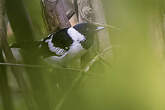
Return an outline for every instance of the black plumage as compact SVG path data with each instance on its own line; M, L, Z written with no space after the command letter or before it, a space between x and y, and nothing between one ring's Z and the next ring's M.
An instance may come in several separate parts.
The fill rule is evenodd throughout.
M45 41L50 40L51 40L52 43L55 48L59 48L64 50L64 52L68 51L69 50L71 45L73 42L73 41L70 36L69 36L67 32L68 28L64 28L66 29L63 29L55 33L50 34L50 35L43 40L42 41L40 45L38 45L39 47L40 52L41 52L43 57L57 56L61 57L59 56L62 56L62 54L60 55L56 53L58 52L54 52L50 51L48 42Z

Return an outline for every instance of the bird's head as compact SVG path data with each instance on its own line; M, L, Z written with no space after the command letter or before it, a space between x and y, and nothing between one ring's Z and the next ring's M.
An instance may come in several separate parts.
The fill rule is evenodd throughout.
M90 46L91 48L91 46L93 43L95 34L99 31L105 28L103 27L101 27L91 23L82 23L75 25L73 28L75 29L80 33L85 36L86 40L81 42L84 48L88 49Z
M103 27L101 27L91 23L81 23L76 25L72 28L74 28L83 35L87 37L95 36L93 35L96 34L96 32L101 30L105 28Z

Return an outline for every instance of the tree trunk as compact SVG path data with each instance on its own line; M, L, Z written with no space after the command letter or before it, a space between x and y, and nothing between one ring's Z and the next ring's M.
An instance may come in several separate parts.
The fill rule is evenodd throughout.
M78 15L78 19L80 20L77 20L81 23L82 22L88 22L96 24L106 24L106 21L103 8L102 4L100 0L77 0ZM97 37L94 42L95 42L93 47L92 47L91 51L90 51L85 55L82 57L82 65L86 65L89 61L97 52L97 51L101 52L105 49L111 46L109 37L109 33L105 28L105 30L98 32ZM103 58L105 59L110 56L110 52L106 52L106 53Z
M91 0L92 6L94 13L93 11L95 18L94 22L105 25L107 24L104 12L103 5L101 1L102 0ZM99 32L98 33L99 46L99 50L100 52L108 47L109 47L111 46L110 41L110 36L108 31L105 26L105 29ZM107 55L110 53L106 52L108 53Z
M44 12L44 16L46 21L46 26L47 24L48 30L49 32L53 32L57 31L58 27L60 29L67 28L71 26L68 18L66 14L66 12L64 8L63 1L61 0L43 0L42 4Z

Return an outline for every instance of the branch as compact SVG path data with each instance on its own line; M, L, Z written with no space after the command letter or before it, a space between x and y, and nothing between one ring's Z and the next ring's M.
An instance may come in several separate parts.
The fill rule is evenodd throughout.
M11 63L6 63L0 62L0 66L1 65L5 66L3 65L8 66L13 66L23 68L42 68L47 69L48 67L47 68L48 65L33 65L25 64ZM62 67L51 65L50 65L52 68L59 69L64 70L62 69L69 70L76 71L80 72L81 70L82 69L74 68Z
M105 49L100 53L98 54L89 62L88 62L87 66L83 69L85 73L87 73L96 61L100 58L102 59L102 57L100 57L106 53L109 53L109 50L111 50L111 47L109 47Z

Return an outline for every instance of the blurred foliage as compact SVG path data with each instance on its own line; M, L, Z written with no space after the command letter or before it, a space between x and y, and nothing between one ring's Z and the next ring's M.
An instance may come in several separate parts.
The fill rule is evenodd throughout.
M107 58L107 61L103 61L99 60L93 65L88 73L84 73L83 77L76 87L71 92L66 99L63 104L61 110L165 110L165 96L164 94L165 90L164 81L165 77L164 72L165 72L164 65L165 67L164 58L164 36L165 29L163 25L164 21L162 19L164 13L162 13L165 8L165 2L162 0L102 0L104 7L108 23L120 29L109 29L110 37L112 45L113 61ZM51 68L45 71L44 80L46 80L48 89L50 89L51 103L54 108L58 103L58 102L65 93L71 86L74 79L81 73L70 70L59 70ZM33 28L38 39L42 37L46 33L42 17L40 4L38 0L24 0L27 11L32 19ZM17 110L26 110L22 100L19 95L14 99ZM16 97L16 92L12 94ZM1 99L0 101L0 110L1 110Z
M32 19L33 29L35 32L37 39L41 39L43 36L43 35L47 34L46 31L45 24L44 26L42 11L41 6L41 2L40 4L41 0L32 0L34 1L27 0L23 0L25 5L27 8L27 10L29 14L31 19Z

